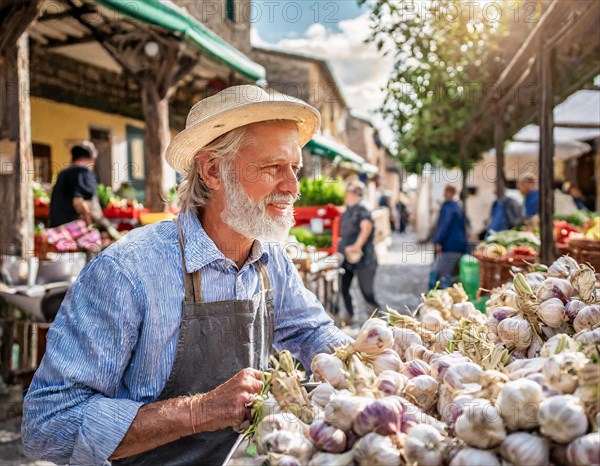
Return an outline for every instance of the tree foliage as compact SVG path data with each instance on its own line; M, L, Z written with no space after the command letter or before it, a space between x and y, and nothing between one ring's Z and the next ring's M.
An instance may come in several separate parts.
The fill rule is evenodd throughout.
M381 51L394 54L394 67L387 85L385 101L382 110L396 135L397 153L408 171L420 172L426 164L442 163L447 166L458 166L462 130L482 98L496 98L493 84L538 20L541 10L538 3L510 0L434 0L358 0L373 6L371 17L372 39ZM470 154L475 155L482 148L472 145Z

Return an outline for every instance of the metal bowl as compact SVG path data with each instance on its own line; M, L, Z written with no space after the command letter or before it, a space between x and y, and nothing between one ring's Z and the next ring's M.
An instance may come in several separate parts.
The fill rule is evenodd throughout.
M39 270L38 270L36 283L41 285L54 282L67 281L73 281L86 264L86 253L76 253L63 253L57 254L50 260L39 261Z
M1 269L1 278L3 282L10 286L19 286L24 285L33 286L35 283L39 266L39 261L37 257L23 258L19 256L13 256L4 255L0 258L2 264Z

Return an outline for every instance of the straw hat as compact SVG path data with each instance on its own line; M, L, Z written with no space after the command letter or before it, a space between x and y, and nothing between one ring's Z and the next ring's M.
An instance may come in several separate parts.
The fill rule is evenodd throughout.
M186 121L186 128L174 137L166 151L166 159L170 166L182 174L187 174L193 165L194 156L205 146L220 136L236 128L254 123L271 120L292 120L298 123L300 146L304 146L313 136L320 126L320 113L315 108L296 98L286 95L274 92L269 93L256 85L243 85L228 88L212 96L199 101L191 108Z

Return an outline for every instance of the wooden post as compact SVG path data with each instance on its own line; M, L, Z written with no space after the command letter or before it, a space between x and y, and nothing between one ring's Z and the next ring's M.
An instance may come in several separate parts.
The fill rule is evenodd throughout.
M468 149L467 142L463 141L460 146L460 160L462 176L462 185L460 197L462 204L463 211L466 219L467 215L467 207L466 202L468 191L467 176L468 178Z
M11 44L6 42L0 53L0 150L3 154L2 166L0 170L0 197L3 203L2 214L0 218L0 236L2 243L1 253L25 257L34 253L34 224L32 184L34 170L31 143L31 116L29 94L29 58L28 33L23 33ZM16 16L12 19L17 20Z
M144 146L145 152L146 186L145 190L146 194L145 205L153 211L160 211L164 210L163 181L163 167L164 155L170 140L169 117L169 97L159 94L157 82L151 78L141 80L141 87L142 105L145 123Z
M505 195L505 189L506 185L505 180L505 158L504 147L505 139L504 116L504 105L501 104L498 106L494 130L494 138L495 144L497 172L496 175L496 195L497 199L503 199Z
M542 39L538 59L538 68L541 87L540 104L540 137L539 170L540 187L539 192L539 208L541 244L540 259L543 264L549 265L556 259L556 252L553 234L554 190L554 167L553 163L554 151L554 120L553 116L554 104L554 84L555 50L545 51Z

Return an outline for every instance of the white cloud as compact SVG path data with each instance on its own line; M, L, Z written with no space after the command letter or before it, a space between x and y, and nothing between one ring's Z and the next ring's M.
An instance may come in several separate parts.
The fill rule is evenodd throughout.
M370 34L369 23L369 12L355 18L338 22L339 31L328 30L323 24L315 23L308 28L302 37L294 38L286 38L276 43L266 43L253 28L251 37L253 46L274 47L279 49L311 55L328 60L350 108L358 114L363 115L368 115L377 110L383 102L384 96L384 88L392 68L393 62L393 56L383 56L374 43L364 43ZM374 118L377 126L381 126L381 118Z

